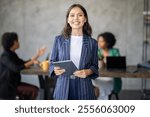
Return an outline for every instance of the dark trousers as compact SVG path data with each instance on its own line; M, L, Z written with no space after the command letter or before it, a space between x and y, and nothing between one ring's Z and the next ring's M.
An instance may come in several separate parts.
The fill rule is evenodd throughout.
M17 88L17 96L19 96L19 99L24 100L35 100L36 99L38 94L39 88L35 86L30 84L24 83L21 82Z
M78 89L77 84L77 79L70 79L69 87L69 91L68 100L78 100L78 91L77 93Z

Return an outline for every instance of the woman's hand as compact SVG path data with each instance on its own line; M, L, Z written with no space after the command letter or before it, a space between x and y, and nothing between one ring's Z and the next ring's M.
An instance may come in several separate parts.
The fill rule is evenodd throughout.
M56 75L60 75L64 73L65 71L65 69L61 69L60 67L54 67L54 71Z
M39 64L42 63L38 60L33 60L33 64L41 65Z
M91 69L85 69L81 70L74 72L74 76L81 78L85 78L90 75L94 73L93 72Z
M38 57L42 56L45 52L46 51L46 47L41 47L43 48L38 49L37 54Z
M38 49L37 53L33 56L31 60L36 60L45 53L45 52L47 48L45 47L41 47L43 48Z

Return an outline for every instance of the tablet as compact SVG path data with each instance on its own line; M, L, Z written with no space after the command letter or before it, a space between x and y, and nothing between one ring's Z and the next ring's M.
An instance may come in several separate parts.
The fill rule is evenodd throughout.
M61 67L59 68L65 69L65 73L64 74L69 76L73 75L73 73L77 70L78 70L74 63L70 60L65 60L67 61L63 61L53 62L53 63L55 67Z

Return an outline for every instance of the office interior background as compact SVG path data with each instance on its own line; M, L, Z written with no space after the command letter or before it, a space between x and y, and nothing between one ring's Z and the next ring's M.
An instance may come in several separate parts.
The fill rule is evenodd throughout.
M90 23L93 29L93 38L96 39L98 34L107 31L114 33L117 39L117 43L115 47L120 49L121 55L126 56L128 65L136 65L142 61L143 32L143 20L144 0L0 0L0 36L5 32L11 31L12 32L17 32L19 36L20 48L17 52L19 56L25 59L29 59L36 51L40 47L44 45L48 47L45 55L39 59L42 61L45 60L47 56L51 51L55 37L60 34L63 27L65 23L65 18L66 12L69 6L75 3L82 4L86 9L88 13ZM132 78L123 79L123 90L141 90L141 79L139 78L136 79ZM37 76L23 76L22 80L31 83L38 85L38 81ZM2 48L0 44L0 53L2 52ZM148 57L150 60L150 52Z

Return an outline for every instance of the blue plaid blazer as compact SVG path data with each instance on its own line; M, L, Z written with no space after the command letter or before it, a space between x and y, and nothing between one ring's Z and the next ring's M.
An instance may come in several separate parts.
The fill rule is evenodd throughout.
M77 94L80 100L91 100L96 99L94 91L94 88L92 84L91 79L94 79L98 77L98 57L97 53L98 49L97 41L86 35L84 35L83 38L83 42L81 54L79 69L81 70L84 69L91 69L93 72L93 74L84 79L80 78L77 78L78 82L78 94ZM56 76L55 75L53 62L59 61L70 60L70 38L66 39L61 35L60 35L55 38L55 39L51 55L50 60L50 66L49 73L50 77ZM66 100L68 99L69 87L69 83L70 77L63 75L59 75L61 76L57 76L57 81L54 93L54 99L59 100Z

